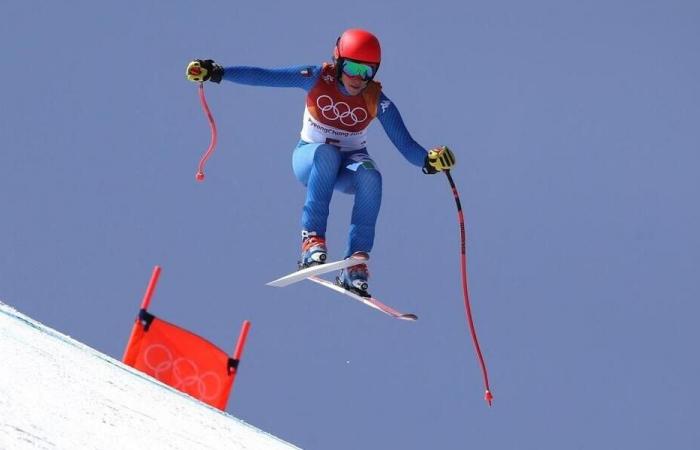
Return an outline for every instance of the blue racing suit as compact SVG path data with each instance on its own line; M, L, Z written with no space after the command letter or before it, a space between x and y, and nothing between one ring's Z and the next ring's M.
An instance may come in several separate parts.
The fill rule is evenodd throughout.
M375 227L381 203L382 189L381 174L363 144L360 148L346 148L329 139L324 142L311 142L301 139L294 150L292 159L294 175L308 188L301 223L302 229L325 237L329 206L334 189L355 196L346 256L358 251L370 252L374 244ZM301 88L308 92L316 86L323 72L323 66L314 65L272 69L243 66L225 67L223 79L242 84L260 86ZM376 115L393 144L409 162L418 167L422 167L428 152L412 138L405 126L398 110L394 104L382 91L379 95ZM349 96L342 85L338 84L341 94Z

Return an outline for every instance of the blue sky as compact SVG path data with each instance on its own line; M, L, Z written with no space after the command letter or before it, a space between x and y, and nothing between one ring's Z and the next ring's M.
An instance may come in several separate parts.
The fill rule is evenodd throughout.
M0 298L24 313L114 357L121 357L133 319L154 264L164 268L151 311L232 350L242 320L254 323L229 412L306 449L477 448L509 449L696 448L700 366L697 359L700 255L699 168L700 126L700 5L690 1L553 1L431 2L407 7L402 2L335 4L323 2L180 2L167 7L158 2L69 3L6 1L0 20L2 82L0 177ZM384 194L371 266L371 292L391 305L420 315L418 323L394 321L309 282L278 290L264 284L293 268L298 256L299 223L304 190L291 171L291 152L298 138L304 99L302 90L250 87L224 83L206 89L219 129L219 145L201 185L193 180L197 163L210 138L194 85L184 80L184 68L191 58L213 58L221 63L278 67L327 61L338 33L353 26L367 27L381 38L384 58L378 77L416 140L425 146L450 144L459 159L454 174L467 218L469 272L474 313L495 396L494 408L487 407L463 312L459 274L459 231L452 197L444 176L425 176L394 149L378 123L371 128L369 149L383 173ZM328 235L331 257L343 254L352 199L338 193L333 199Z

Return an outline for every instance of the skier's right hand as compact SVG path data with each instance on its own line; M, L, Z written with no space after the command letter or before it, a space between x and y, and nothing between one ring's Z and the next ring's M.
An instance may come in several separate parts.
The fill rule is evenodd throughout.
M191 81L196 82L212 81L219 84L223 76L224 68L211 59L203 60L196 59L198 60L193 60L187 65L186 74L186 78Z
M423 172L426 174L434 174L442 171L449 170L456 164L456 159L452 151L446 146L442 146L431 149L426 156L423 168Z

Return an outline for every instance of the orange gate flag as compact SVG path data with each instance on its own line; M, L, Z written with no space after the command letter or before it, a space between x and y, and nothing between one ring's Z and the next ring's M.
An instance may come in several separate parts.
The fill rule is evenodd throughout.
M189 331L158 318L147 311L156 284L160 273L160 267L156 266L142 303L139 315L134 324L123 358L124 363L153 377L170 386L221 410L225 409L231 392L250 325L249 321L244 321L233 357L206 340Z

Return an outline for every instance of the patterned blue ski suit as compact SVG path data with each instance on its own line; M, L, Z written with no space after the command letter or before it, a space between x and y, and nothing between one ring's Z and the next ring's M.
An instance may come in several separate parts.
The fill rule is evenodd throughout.
M381 175L364 144L344 146L332 139L319 142L306 140L303 128L302 137L293 152L293 168L295 176L308 188L301 223L303 230L316 232L320 237L325 237L329 206L334 189L355 196L346 256L358 251L370 252L374 244L375 227L381 203L382 189ZM324 66L299 66L275 69L241 66L233 66L224 68L223 79L242 84L261 86L302 88L308 93L316 86L324 71ZM409 162L418 167L423 167L427 151L412 138L405 126L398 110L394 104L383 92L379 92L376 115L393 144ZM341 93L351 98L342 85L338 84Z

